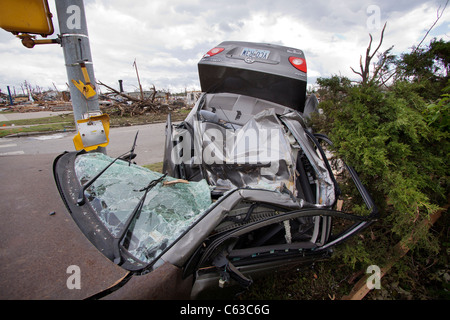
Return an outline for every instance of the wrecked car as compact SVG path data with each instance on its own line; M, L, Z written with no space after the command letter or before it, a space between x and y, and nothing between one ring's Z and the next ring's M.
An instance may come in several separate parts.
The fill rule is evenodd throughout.
M372 223L378 214L375 205L353 169L341 159L335 159L330 147L332 143L326 136L313 132L307 125L307 119L319 107L315 95L306 95L307 64L302 50L276 45L245 42L223 42L206 53L198 64L202 94L184 121L172 124L170 114L167 119L163 173L154 172L130 162L136 141L130 151L115 159L98 152L71 152L60 155L54 162L54 176L60 194L72 217L86 237L112 262L129 271L128 275L114 286L98 294L94 298L200 298L211 290L223 290L230 287L248 288L255 278L286 266L308 264L329 257L333 248ZM365 214L358 214L340 209L341 185L347 187L350 181L366 208Z

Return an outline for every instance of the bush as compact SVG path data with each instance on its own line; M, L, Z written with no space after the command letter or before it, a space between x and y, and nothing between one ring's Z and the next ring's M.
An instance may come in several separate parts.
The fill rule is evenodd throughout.
M439 251L438 242L426 228L419 229L423 220L428 218L447 202L447 195L449 191L448 168L449 142L449 85L441 92L442 96L437 98L434 102L429 102L420 94L428 84L403 81L397 81L387 89L382 89L374 84L352 85L348 79L335 76L329 79L319 79L321 97L326 97L319 105L324 114L313 116L312 123L314 131L328 134L334 144L335 152L353 166L370 193L380 211L380 221L369 230L371 237L363 237L352 241L343 246L338 255L353 266L366 267L369 259L376 264L383 264L388 257L390 248L401 239L409 237L414 231L417 247L431 253Z

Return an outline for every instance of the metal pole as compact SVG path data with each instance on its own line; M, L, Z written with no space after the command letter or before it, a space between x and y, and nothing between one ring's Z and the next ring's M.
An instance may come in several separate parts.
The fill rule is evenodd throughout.
M11 107L14 103L13 102L13 101L10 90L10 88L11 87L7 86L8 94Z
M138 71L136 60L136 58L133 64L135 66L138 82L140 90L141 100L144 100L144 97L142 87L141 85L139 76Z
M86 82L81 66L85 66L89 77L90 83L96 86L96 82L93 65L89 41L87 25L84 4L84 0L55 0L59 26L60 31L61 45L63 49L68 80L75 122L78 130L77 120L85 119L89 113L100 112L98 94L88 99L83 94L72 82L72 80ZM106 154L106 148L100 147L96 150Z
M63 49L68 79L69 86L72 102L75 121L83 119L85 114L89 112L96 112L100 111L98 98L98 94L87 100L80 90L70 81L73 80L85 82L80 63L84 61L92 85L96 85L89 41L84 5L83 0L55 0L60 31L61 45Z

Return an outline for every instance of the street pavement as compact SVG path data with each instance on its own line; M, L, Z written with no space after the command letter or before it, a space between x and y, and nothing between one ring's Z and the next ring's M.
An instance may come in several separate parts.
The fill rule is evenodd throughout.
M69 114L73 112L71 111L41 111L37 112L15 113L1 113L0 116L0 121L11 121L15 120L28 119L41 118L60 115L65 114Z
M85 238L71 218L60 198L53 179L52 164L57 155L65 151L74 150L72 141L73 133L60 133L62 134L0 139L0 299L28 300L53 299L84 299L112 285L126 274L124 270L109 261ZM162 161L165 124L114 128L110 131L110 144L107 148L107 154L114 157L124 153L130 149L137 131L139 130L136 150L137 154L136 162L141 165ZM72 280L71 265L80 269L80 289L66 285Z
M133 126L129 126L117 128L111 128L109 137L110 143L106 148L107 154L112 157L116 157L130 150L134 141L135 136L138 132L137 144L135 150L137 154L135 160L137 164L144 165L162 161L164 153L163 147L165 136L165 123L157 123L157 124ZM58 154L67 151L75 151L73 142L74 132L61 132L49 134L33 135L19 137L8 137L0 139L0 156L45 154Z
M57 191L52 174L53 154L27 155L0 157L0 195L1 201L0 220L0 299L34 299L83 299L111 285L126 272L110 263L81 233L69 215ZM66 284L71 274L66 271L72 265L79 266L81 289L69 289Z

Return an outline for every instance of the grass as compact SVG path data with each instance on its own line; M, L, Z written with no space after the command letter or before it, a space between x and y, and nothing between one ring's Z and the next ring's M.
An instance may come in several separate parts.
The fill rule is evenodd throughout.
M21 133L38 132L47 132L62 131L75 128L73 115L69 114L65 114L63 115L56 116L31 119L26 119L7 121L0 121L0 138L8 135ZM8 126L9 128L2 129L2 128Z
M343 273L341 268L337 273L334 259L329 260L317 262L310 266L296 267L292 267L281 269L270 275L255 280L252 286L239 297L239 299L248 300L339 300L350 291L351 285L349 282L352 272L348 273Z
M163 162L159 162L157 163L156 163L145 165L142 166L150 170L157 172L162 173L163 166Z
M10 135L15 134L21 133L40 132L49 132L62 131L75 128L73 127L75 126L68 124L70 123L53 123L55 124L38 125L28 126L13 128L4 129L0 129L0 138Z
M7 121L0 121L0 127L3 126L9 126L13 125L13 124L17 126L28 125L55 124L53 123L65 123L69 124L73 126L74 124L74 119L73 115L69 114L64 114L62 115L31 119L26 119Z
M156 123L161 122L165 122L167 119L167 113L150 113L152 114L137 115L130 117L122 116L124 117L116 116L110 116L110 122L111 126L123 126L136 125ZM185 119L190 110L186 109L174 110L176 111L171 112L171 117L172 121L176 122L177 121L181 121Z
M35 132L42 132L40 133L48 132L61 131L75 129L74 116L71 114L65 114L63 115L31 119L27 119L7 121L0 121L0 138L13 134ZM110 116L110 124L112 127L119 126L124 126L139 125L163 122L167 120L167 114L163 113L159 113L157 114L148 114L130 117ZM186 117L190 110L186 109L183 109L172 112L172 121L182 121Z

